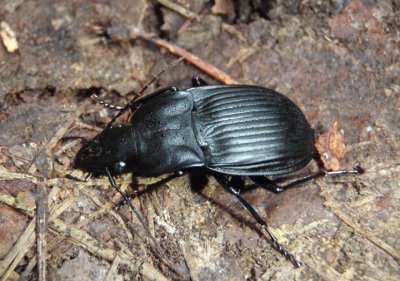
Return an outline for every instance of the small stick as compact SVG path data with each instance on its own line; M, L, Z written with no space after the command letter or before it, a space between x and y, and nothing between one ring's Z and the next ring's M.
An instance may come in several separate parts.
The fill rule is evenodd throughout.
M185 58L185 60L198 68L210 76L224 84L239 84L236 80L223 71L211 64L205 61L199 57L193 54L185 49L175 45L165 40L158 38L154 33L146 32L142 31L135 27L131 26L127 27L129 34L126 36L129 38L122 38L117 34L113 35L113 28L108 28L99 26L94 29L96 33L106 36L110 38L114 41L121 41L125 40L130 39L140 38L144 40L149 41L161 47L166 48L170 52L176 56Z

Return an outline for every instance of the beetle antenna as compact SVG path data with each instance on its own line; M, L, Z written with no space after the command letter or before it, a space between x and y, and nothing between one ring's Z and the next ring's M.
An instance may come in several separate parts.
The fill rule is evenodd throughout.
M77 140L77 139L81 140L83 144L86 144L89 140L88 138L79 136L66 136L61 138L62 141L66 141Z
M107 127L111 126L117 118L123 114L127 109L129 109L134 102L140 98L140 97L150 86L152 84L160 78L166 71L171 69L178 64L184 60L186 58L183 56L175 60L162 70L150 80L128 104L120 109L119 113L113 117L111 121L107 124ZM129 94L132 92L128 93Z
M92 94L91 97L96 99L99 104L106 108L116 110L121 110L125 108L123 106L119 106L111 104L106 102L102 99L96 94Z
M151 84L152 84L158 80L165 72L171 69L178 64L183 61L185 57L179 57L179 58L170 63L168 66L163 69L148 82L139 92L138 95L139 96L149 88Z

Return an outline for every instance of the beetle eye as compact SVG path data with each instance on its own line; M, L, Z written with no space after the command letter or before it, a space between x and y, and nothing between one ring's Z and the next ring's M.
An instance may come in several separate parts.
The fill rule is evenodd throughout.
M122 161L120 161L115 163L114 163L112 167L114 172L119 173L120 173L124 172L125 166L126 168L126 163Z

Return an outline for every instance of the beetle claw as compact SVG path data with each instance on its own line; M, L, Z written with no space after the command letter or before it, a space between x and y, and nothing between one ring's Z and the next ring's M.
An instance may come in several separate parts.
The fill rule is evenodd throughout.
M360 166L358 165L354 167L354 171L358 174L362 174L366 171Z
M120 201L116 204L114 208L116 211L120 209L123 206L129 203L128 202L127 200L122 200ZM130 201L137 196L137 193L133 193L135 194L128 195L127 198Z

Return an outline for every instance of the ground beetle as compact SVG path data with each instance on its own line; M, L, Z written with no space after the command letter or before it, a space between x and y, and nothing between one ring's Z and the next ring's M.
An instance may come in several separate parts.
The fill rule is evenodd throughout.
M356 174L363 171L358 167L353 170L327 171L322 170L281 187L266 177L287 175L304 167L314 158L319 158L316 150L313 130L300 109L286 97L272 90L261 87L242 85L209 85L200 77L193 77L192 81L193 87L185 90L180 90L175 87L165 88L141 98L135 99L122 109L113 121L124 111L128 109L133 112L131 123L122 125L109 125L98 135L85 143L76 156L75 167L94 173L107 175L113 187L118 188L112 175L130 172L137 176L158 176L162 174L172 174L159 182L149 185L144 192L156 189L175 177L181 176L187 168L204 167L209 169L217 181L228 191L236 197L255 219L263 231L267 232L277 249L297 267L302 264L282 246L268 228L264 221L247 201L241 197L241 187L236 184L234 178L247 176L258 185L272 192L279 193L300 183L325 175ZM126 202L133 197L123 197ZM134 196L140 195L138 191Z

